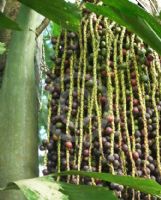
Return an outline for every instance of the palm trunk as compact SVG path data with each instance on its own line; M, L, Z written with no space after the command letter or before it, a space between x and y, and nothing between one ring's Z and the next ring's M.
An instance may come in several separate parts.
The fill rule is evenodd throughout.
M35 77L34 62L35 40L35 34L34 32L38 22L40 23L40 15L25 6L22 5L17 21L23 29L23 31L13 33L9 49L2 88L0 91L0 157L0 187L5 186L8 182L22 179L34 177L38 175L38 155L37 146L38 140L37 103L36 88ZM21 200L23 198L19 192L7 191L0 194L0 200Z

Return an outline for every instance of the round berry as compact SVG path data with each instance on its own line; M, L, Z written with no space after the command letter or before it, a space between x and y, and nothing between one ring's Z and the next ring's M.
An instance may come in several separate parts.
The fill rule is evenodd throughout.
M132 155L134 160L137 160L139 157L139 153L137 152L133 152Z
M73 146L71 141L67 141L65 144L65 145L67 149L71 149Z
M107 127L105 130L106 134L110 135L112 132L113 131L111 127Z

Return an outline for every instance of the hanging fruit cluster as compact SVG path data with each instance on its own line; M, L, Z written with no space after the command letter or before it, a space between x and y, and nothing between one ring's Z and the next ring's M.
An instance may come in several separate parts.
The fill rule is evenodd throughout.
M52 70L47 72L46 85L45 89L49 92L51 97L49 107L49 141L44 140L41 149L47 149L47 168L43 171L45 175L50 173L73 169L77 170L105 172L122 175L127 175L152 178L161 184L161 147L160 137L161 121L160 117L161 109L161 69L159 56L138 37L119 25L107 19L89 12L83 9L84 16L79 34L71 32L63 31L59 37L51 39L54 47L55 53L53 58L54 66ZM111 184L88 178L84 178L77 176L70 176L62 179L68 182L77 183L82 183L90 185L108 186L115 191L120 198L125 199L157 199L135 191L130 191L119 184Z

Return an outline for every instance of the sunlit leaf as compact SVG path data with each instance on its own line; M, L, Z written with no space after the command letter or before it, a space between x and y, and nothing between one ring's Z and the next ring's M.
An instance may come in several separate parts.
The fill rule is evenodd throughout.
M46 177L42 177L31 179L29 179L17 181L13 183L9 183L7 187L2 189L0 189L0 191L12 189L20 189L23 193L27 200L99 200L109 199L112 200L117 200L117 199L113 193L113 192L103 187L90 186L80 185L76 185L59 182L54 182L53 178L50 176L44 176Z
M58 36L61 34L61 30L62 30L61 26L57 25L59 24L53 23L52 26L52 32L53 36L57 37Z

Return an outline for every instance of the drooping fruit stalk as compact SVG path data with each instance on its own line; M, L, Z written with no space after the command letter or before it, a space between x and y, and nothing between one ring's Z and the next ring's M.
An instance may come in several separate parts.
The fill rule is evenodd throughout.
M72 169L89 171L110 172L114 174L153 178L160 182L160 162L159 149L160 147L159 134L161 128L160 123L161 99L161 72L159 56L143 42L140 38L114 22L90 12L86 9L82 8L83 15L81 27L78 34L69 31L61 33L60 42L55 60L55 75L56 79L47 80L47 88L50 82L54 89L49 88L52 95L51 124L50 129L55 131L57 135L62 137L54 137L54 144L52 140L51 130L50 133L50 140L48 145L48 160L52 162L52 166L48 167L48 172L57 171L62 171ZM107 186L116 191L118 197L124 199L150 199L151 197L136 191L128 189L116 184L111 184L92 179L84 178L77 176L72 176L67 178L60 178L62 180L77 184L85 184L92 185ZM59 144L58 156L54 154L55 147ZM61 90L59 87L60 82Z

